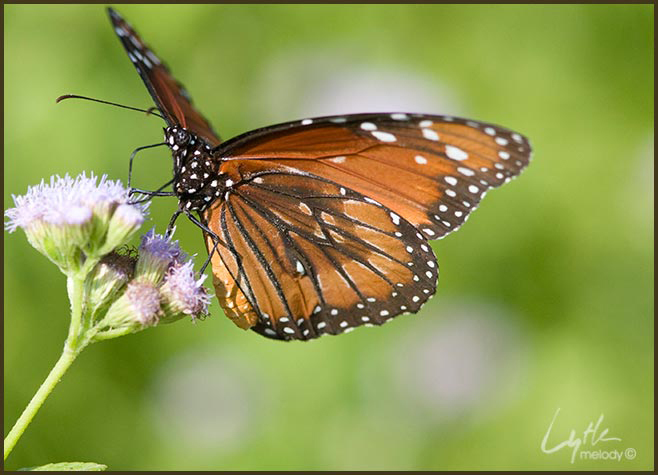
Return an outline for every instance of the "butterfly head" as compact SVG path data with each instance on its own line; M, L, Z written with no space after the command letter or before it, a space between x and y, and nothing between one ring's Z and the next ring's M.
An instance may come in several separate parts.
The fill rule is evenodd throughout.
M207 142L181 126L171 126L164 129L165 141L171 150L174 162L174 190L178 196L181 209L192 211L205 209L212 202L223 195L227 184L218 173L218 165L213 156L211 147Z

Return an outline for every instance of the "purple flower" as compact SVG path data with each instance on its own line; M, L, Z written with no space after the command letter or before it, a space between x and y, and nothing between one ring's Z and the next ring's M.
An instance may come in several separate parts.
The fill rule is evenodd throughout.
M181 250L177 241L172 242L171 237L160 235L155 233L153 228L143 236L139 250L140 256L137 264L136 277L149 281L155 284L160 283L164 277L166 272L172 265L186 261L190 258Z
M53 224L77 224L91 219L90 213L105 212L114 205L128 202L128 192L119 181L107 180L106 176L102 176L98 184L98 178L91 174L90 178L83 173L74 179L67 174L63 178L57 175L50 178L50 184L43 181L38 185L29 187L27 193L21 196L12 195L16 207L7 210L5 214L9 219L5 226L9 232L13 232L19 227L25 229L38 220Z
M147 283L139 281L133 281L128 284L124 297L131 308L131 310L137 321L143 325L151 325L157 323L158 315L160 311L160 295L157 288Z
M146 206L128 205L128 190L118 181L112 181L103 176L99 179L92 174L88 178L84 172L73 179L68 175L51 177L49 183L43 181L38 185L29 187L25 195L13 196L15 206L5 211L6 218L5 227L8 232L13 232L20 227L25 231L30 243L64 270L78 267L85 258L90 256L101 257L127 241L130 236L135 233L145 218Z
M138 230L145 218L146 207L129 204L129 192L119 182L82 174L75 178L54 176L48 181L29 188L25 195L12 197L16 206L5 211L7 231L13 232L20 228L24 230L31 244L55 263L71 278L80 278L80 271L84 272L84 288L83 319L97 341L139 331L162 321L169 322L189 315L194 319L206 315L210 298L202 283L205 277L196 279L190 258L170 236L157 235L153 229L142 237L138 253L122 254L116 250Z
M119 332L120 334L137 332L147 327L157 324L162 313L160 292L156 286L148 282L137 280L133 280L128 283L124 292L110 307L105 316L96 326L97 330L96 337Z
M188 315L194 319L203 316L207 315L210 301L210 297L207 291L202 284L207 276L203 275L197 279L193 268L193 262L189 261L182 264L172 266L166 276L163 284L161 288L161 293L164 300L165 314L170 317Z
M152 230L143 236L139 257L135 265L134 277L125 286L121 285L125 290L111 305L105 316L97 318L96 331L96 339L110 338L120 334L132 333L160 323L170 323L190 315L193 320L207 315L210 296L202 284L206 276L196 277L192 262L179 246L168 237L157 234ZM131 265L135 258L131 256Z

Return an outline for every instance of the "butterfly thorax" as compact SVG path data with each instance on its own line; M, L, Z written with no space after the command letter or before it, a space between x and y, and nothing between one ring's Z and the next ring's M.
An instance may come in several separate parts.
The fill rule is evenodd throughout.
M165 132L165 140L172 152L174 164L174 174L173 189L179 199L179 205L181 209L191 211L201 211L215 200L223 195L226 189L230 184L228 178L218 174L219 163L213 158L212 149L206 141L185 129L181 127L166 127Z

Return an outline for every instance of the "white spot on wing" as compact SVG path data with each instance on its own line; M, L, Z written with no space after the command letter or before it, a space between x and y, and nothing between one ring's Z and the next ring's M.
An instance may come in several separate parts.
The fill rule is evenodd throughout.
M384 142L394 142L398 139L392 134L386 132L378 131L373 131L372 133L374 137Z
M434 130L423 128L422 130L422 134L426 139L434 141L438 141L439 140L439 136L438 135Z
M468 154L464 151L458 147L450 145L445 146L446 156L447 154L448 158L459 161L464 160L468 158Z
M300 202L299 205L299 207L305 214L312 215L312 211L304 202Z
M474 171L468 168L462 167L458 167L457 170L462 174L466 176L472 176L476 173Z
M365 201L378 206L382 206L380 205L382 204L377 201L368 197L364 197L364 199Z
M304 275L306 272L304 269L304 267L301 262L297 261L297 265L296 263L295 268L296 269L298 274L300 274Z
M153 63L157 65L161 63L160 62L159 58L149 50L146 50L146 54Z

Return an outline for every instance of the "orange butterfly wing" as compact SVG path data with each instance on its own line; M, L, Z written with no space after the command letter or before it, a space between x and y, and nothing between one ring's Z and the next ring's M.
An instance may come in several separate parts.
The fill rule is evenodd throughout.
M226 313L242 328L251 328L268 337L283 339L310 339L325 333L335 334L362 324L380 324L401 313L416 312L435 290L438 266L426 239L438 239L459 228L489 188L499 186L520 173L529 162L531 149L526 137L495 125L450 117L394 113L390 114L365 114L308 119L251 131L215 148L215 157L223 162L219 171L230 176L235 184L226 196L203 213L207 224L227 246L218 246L212 262L217 294ZM355 211L345 209L345 205L358 203L355 223ZM215 247L212 238L207 237L209 252Z
M425 239L412 225L388 208L361 194L328 180L284 169L272 170L272 164L265 161L248 161L239 164L242 181L222 202L218 201L204 212L205 223L226 245L217 246L213 259L214 284L221 304L228 316L242 328L250 327L266 336L279 339L312 339L325 333L338 334L363 324L381 324L400 313L415 312L435 292L438 270L435 258ZM213 238L207 237L209 252L214 248Z
M457 229L477 206L487 190L501 185L520 173L529 163L532 148L526 138L510 130L491 124L452 117L397 113L385 114L362 114L308 119L259 129L230 140L216 148L216 156L231 160L266 160L274 166L283 166L334 181L376 200L395 211L421 230L428 239L438 239Z

